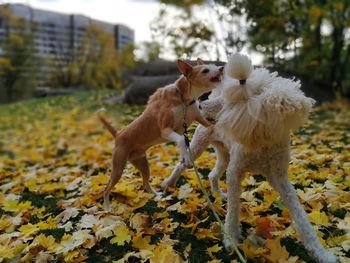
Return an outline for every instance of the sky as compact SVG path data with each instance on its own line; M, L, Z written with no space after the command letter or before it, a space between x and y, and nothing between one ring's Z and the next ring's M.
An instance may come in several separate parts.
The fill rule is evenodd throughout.
M35 8L70 14L80 14L88 16L95 19L116 24L123 24L128 26L135 30L135 44L137 45L144 41L151 41L151 36L150 25L151 21L155 19L161 6L159 2L155 0L0 0L0 3L21 3L28 4ZM253 52L250 53L254 65L255 64L261 64L262 56ZM208 18L211 14L204 12L198 12L198 15ZM165 58L175 59L170 56L169 57L165 56ZM217 27L219 31L221 30Z
M0 3L20 3L29 4L33 7L52 11L72 14L70 13L86 15L99 20L112 23L119 23L127 25L135 30L135 39L137 43L143 41L151 41L151 35L149 27L150 22L155 18L158 13L160 5L157 1L153 0L1 0Z

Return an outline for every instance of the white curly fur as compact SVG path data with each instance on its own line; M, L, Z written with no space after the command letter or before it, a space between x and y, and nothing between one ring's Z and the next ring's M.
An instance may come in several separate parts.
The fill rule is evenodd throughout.
M290 157L289 140L290 132L303 124L306 120L314 102L311 98L306 97L300 89L300 82L280 77L276 72L272 73L263 68L249 71L249 58L236 54L231 57L225 69L225 76L221 88L216 89L214 94L210 96L209 100L201 104L204 116L217 119L214 131L206 130L203 126L199 125L196 130L191 143L191 149L196 160L210 143L216 148L217 160L214 168L209 175L212 190L220 193L224 199L226 195L219 187L218 181L226 169L227 183L227 192L228 208L225 223L226 232L230 233L238 240L240 235L239 220L241 181L246 172L261 174L265 176L269 182L280 194L282 199L288 207L302 242L311 255L320 263L334 263L338 260L333 254L326 251L321 244L307 216L296 195L294 188L288 178L288 166ZM161 184L163 188L175 184L185 167L180 162L175 168L171 176ZM238 80L243 79L241 73L245 71L246 83L242 86ZM224 244L229 249L232 245L228 240L224 240Z
M227 78L223 84L223 95L225 99L224 108L220 114L220 118L218 122L221 127L225 137L231 137L236 141L249 148L255 148L276 143L287 138L291 130L296 129L306 120L309 112L313 104L313 100L304 96L303 92L300 89L300 83L292 80L279 77L274 73L270 74L266 69L259 69L253 71L244 85L240 85L236 80ZM239 71L236 64L235 68Z
M249 57L244 55L238 54L232 54L229 59L229 61L225 67L225 74L229 76L234 79L241 80L246 80L253 69L252 63Z

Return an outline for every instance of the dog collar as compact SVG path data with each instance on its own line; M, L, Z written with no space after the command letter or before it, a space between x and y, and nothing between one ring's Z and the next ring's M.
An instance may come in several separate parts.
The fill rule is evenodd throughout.
M193 105L196 101L197 100L193 100L186 106L190 106Z

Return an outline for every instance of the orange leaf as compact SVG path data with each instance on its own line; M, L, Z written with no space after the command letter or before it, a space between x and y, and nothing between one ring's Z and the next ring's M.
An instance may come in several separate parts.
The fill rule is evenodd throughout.
M263 218L259 218L258 221L256 228L256 235L257 235L266 239L270 239L272 237L271 232L273 232L275 230L274 227L271 227L271 221L269 218L265 217Z

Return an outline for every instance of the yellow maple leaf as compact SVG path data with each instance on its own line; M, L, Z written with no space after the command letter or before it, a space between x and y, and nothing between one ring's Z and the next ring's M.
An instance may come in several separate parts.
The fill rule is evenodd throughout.
M130 226L138 232L144 231L148 226L150 222L151 218L149 215L139 213L135 213L130 220Z
M81 251L78 249L76 250L70 251L64 254L64 261L67 262L73 262L75 263L82 262L87 259L87 256L81 255Z
M152 251L154 249L155 245L153 245L149 244L151 240L151 237L149 236L142 237L143 233L144 232L139 232L134 236L132 240L133 246L135 248L137 248L141 250L150 250Z
M121 224L122 225L117 226L113 231L115 235L110 241L111 244L116 244L121 246L130 241L131 239L131 237L129 229L125 225Z
M33 242L40 245L44 248L48 250L54 249L56 245L54 237L50 235L51 236L46 236L43 234L39 234L41 235L36 236Z
M327 216L324 212L317 211L313 211L307 215L310 221L316 224L322 225L325 226L329 226L329 220Z
M9 221L8 216L4 215L2 215L0 219L0 229L1 231L6 229L7 227L11 226L11 222Z
M13 212L19 211L18 210L18 202L17 200L9 199L4 201L2 209L6 211Z
M126 181L121 181L113 188L112 192L117 193L118 193L129 198L134 198L138 197L137 189L136 189L134 185L130 184L125 180Z
M285 260L285 261L288 260L289 256L289 254L285 247L280 245L280 239L268 239L266 245L266 249L267 247L270 251L270 254L263 256L271 262L279 262Z
M264 204L266 207L270 207L273 202L275 201L278 196L279 196L277 192L273 190L272 191L270 190L266 190L268 191L264 191Z
M108 176L102 173L97 174L99 175L89 178L89 182L91 183L91 191L96 192L98 192L105 188L106 184L107 184L109 179Z
M126 263L130 262L129 258L131 257L134 258L138 258L138 260L141 256L139 252L131 251L133 252L129 252L123 255L123 258L120 259L116 261L112 261L112 263Z
M36 191L38 186L37 181L36 179L30 179L24 182L24 186L28 188L30 192L31 191Z
M175 263L181 263L182 261L180 256L173 250L172 246L166 244L160 243L162 244L157 245L154 250L151 258L151 262L158 263L170 262Z
M58 190L65 189L66 185L65 183L61 182L57 182L54 184L50 182L51 183L48 183L41 185L41 191L46 193L50 193L54 192Z
M25 225L24 225L19 228L20 233L21 232L23 236L27 237L37 233L40 230L38 226L36 225L34 225L30 223L29 223Z
M57 220L54 218L50 217L45 221L41 221L36 224L40 229L41 230L49 229L53 229L57 228Z
M33 209L33 206L32 206L30 201L24 201L26 202L22 202L18 203L18 211L22 212L26 212Z
M251 244L251 243L247 238L241 246L240 244L240 247L243 251L245 255L245 257L249 259L260 258L262 257L262 254L266 254L268 251L268 249L263 247L259 247Z
M56 255L57 254L66 253L66 252L74 250L75 248L80 246L90 239L94 237L89 234L90 230L78 230L72 235L68 234L64 234L62 238L60 243L55 250Z
M153 218L155 219L159 219L164 218L169 216L169 215L168 211L164 210L166 211L155 213L153 214Z
M179 223L175 222L174 221L173 223L171 218L164 218L159 224L155 224L154 226L154 229L156 229L156 231L164 233L171 233L178 227Z
M222 250L222 246L219 246L219 244L217 244L211 247L207 248L207 252L212 259L213 259L216 257L212 254L215 253L216 253Z
M9 259L13 257L14 255L14 249L10 247L2 246L0 246L0 258L3 259Z
M179 209L178 208L178 212L183 213L189 213L193 214L201 207L202 207L205 202L204 197L202 198L198 198L198 194L192 194L194 195L190 198L192 199L186 199L185 203L181 205Z
M199 224L204 222L208 220L210 218L208 217L204 218L203 220L199 220L198 218L194 216L193 219L194 217L196 221L192 223L187 224L181 223L180 227L181 226L183 228L191 228L191 233L193 234L194 232L197 228Z
M217 234L210 229L208 229L198 228L195 234L195 236L199 239L207 239L207 238L216 240L220 239L215 235Z

